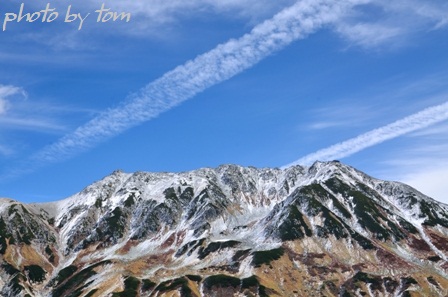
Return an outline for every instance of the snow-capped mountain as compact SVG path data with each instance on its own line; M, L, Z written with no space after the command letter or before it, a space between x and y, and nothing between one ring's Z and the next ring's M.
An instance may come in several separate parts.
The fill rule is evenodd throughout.
M24 204L8 199L0 199L0 296L11 296L226 296L448 296L448 206L432 199L404 184L375 179L353 168L335 161L316 163L309 167L296 166L283 169L258 168L229 165L181 173L153 173L139 172L132 174L117 171L65 200L42 204Z

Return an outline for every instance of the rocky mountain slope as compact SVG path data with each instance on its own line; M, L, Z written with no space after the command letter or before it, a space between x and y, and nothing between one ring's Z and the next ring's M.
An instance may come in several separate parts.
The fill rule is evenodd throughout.
M8 199L0 199L0 296L11 296L222 296L448 296L448 207L401 183L377 180L353 168L335 161L323 163L318 162L309 167L296 166L285 169L261 169L228 165L182 173L153 173L139 172L132 174L117 171L66 200L43 204L24 204Z

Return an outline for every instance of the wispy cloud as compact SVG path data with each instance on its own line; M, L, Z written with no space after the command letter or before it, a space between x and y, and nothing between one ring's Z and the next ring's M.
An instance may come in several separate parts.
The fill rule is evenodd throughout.
M47 106L41 102L38 104L32 102L28 102L28 94L23 88L11 85L0 85L0 130L24 130L44 132L66 131L65 127L59 123L55 122L52 118L47 116L54 109L59 107L53 106L54 107ZM2 151L6 152L6 148L4 146Z
M13 95L20 94L24 95L24 97L26 93L25 92L22 88L10 85L4 85L0 84L0 98L5 98Z
M309 129L314 130L321 130L326 129L339 127L343 126L352 125L353 123L354 122L346 121L332 121L324 120L326 121L321 121L315 122L309 125L308 126Z
M356 100L336 100L326 105L327 106L311 110L307 112L310 116L310 124L306 125L305 129L314 130L334 129L335 128L359 126L369 122L376 117L382 112L382 108L369 104L367 105L363 103L356 102ZM346 116L350 114L350 118Z
M305 0L298 1L292 6L283 10L270 19L257 26L249 33L238 39L231 40L169 72L131 96L118 107L109 109L53 144L44 148L32 156L28 163L36 167L42 164L63 160L95 146L109 138L121 133L130 128L153 118L214 85L226 80L258 63L262 59L279 50L296 40L304 37L325 25L331 24L331 28L353 42L365 46L372 46L389 41L416 28L410 21L401 23L404 19L410 20L409 12L419 19L414 23L426 23L426 29L444 26L444 16L436 10L446 11L446 6L440 5L435 1L429 1L422 13L417 2L411 1L402 8L388 1L353 0L339 1L322 0L318 1ZM145 3L126 3L127 6L148 16L152 7L161 9L168 19L181 11L186 12L192 7L181 9L186 1L174 1L169 4L165 1L154 1L159 6ZM226 6L217 1L207 0L196 0L193 11L202 6L197 3L206 3L210 9L235 11L242 2L249 7L255 3L253 0L227 2L231 6ZM365 22L362 7L372 5L379 7L382 15L377 22ZM397 11L401 13L399 21L392 21ZM358 12L354 7L361 7ZM369 39L376 37L374 42ZM282 4L291 2L286 0Z
M80 114L86 114L89 118L98 113L93 110L80 108L75 106L63 106L43 100L30 100L27 92L21 87L10 85L0 85L0 156L9 157L16 155L27 146L22 144L27 143L29 145L32 133L39 133L63 135L68 132L69 120L73 114L77 114L78 119Z
M35 118L13 117L0 117L0 127L12 129L17 130L24 130L42 132L64 132L68 129L59 123L54 122L48 119L42 118Z
M22 88L10 85L4 85L0 84L0 122L6 118L5 116L7 113L10 106L10 101L9 103L10 98L15 96L19 94L25 97L26 97L26 93L25 92ZM12 150L8 147L5 145L0 143L0 155L6 156L12 154Z
M119 12L128 12L132 14L132 20L128 23L107 24L110 30L104 30L104 24L96 23L96 12L101 6L101 2L90 0L74 3L70 0L61 0L50 4L60 12L66 10L68 5L72 5L72 10L84 15L91 13L82 30L82 34L76 30L76 26L69 24L60 24L60 26L54 26L51 30L40 28L31 33L22 31L20 27L16 28L16 39L19 38L34 41L56 50L69 49L77 51L95 48L95 45L99 46L95 38L91 38L92 34L96 36L112 34L116 36L117 34L160 39L165 39L177 34L165 34L177 30L181 27L178 23L187 22L192 19L212 17L233 20L237 19L248 24L255 24L269 17L296 2L296 0L278 0L274 1L268 0L179 0L113 1L105 2L106 8ZM38 10L42 9L42 3L31 2L26 3L26 7Z
M394 1L384 0L364 0L357 3L368 5L368 9L373 8L379 12L373 19L368 17L369 22L361 21L366 18L366 13L362 8L352 12L350 16L339 20L337 24L337 31L353 42L359 45L370 47L385 43L395 37L405 35L417 29L428 28L439 28L445 26L448 22L448 17L446 13L448 9L448 5L441 0L429 0L423 2L419 0L398 0ZM293 4L295 0L279 0L275 1L263 0L192 0L188 1L180 0L150 0L148 1L116 1L107 4L115 10L132 12L137 18L134 23L135 29L142 29L129 31L149 32L153 33L158 29L168 26L184 18L195 17L199 14L214 13L230 18L238 17L252 21L260 20L289 5ZM92 8L97 7L98 1L91 0L84 4Z
M317 160L330 160L343 158L351 155L372 146L379 144L383 142L432 125L448 119L448 102L436 106L430 107L385 126L367 132L356 137L317 151L303 157L292 163L285 166L286 167L296 165L307 165L312 163Z
M110 30L105 31L103 26L99 23L93 22L94 18L87 19L81 35L74 27L66 25L54 26L50 29L43 27L30 33L17 27L15 42L21 39L23 43L35 42L46 48L57 52L62 49L69 49L75 53L95 51L100 47L101 36L109 34L147 38L155 38L159 40L170 39L182 26L178 25L193 19L215 16L226 20L238 18L247 24L254 24L295 2L308 3L308 0L279 0L275 1L265 0L193 0L189 1L179 0L150 0L148 1L114 1L107 3L107 7L113 10L131 12L133 17L131 22L124 24L108 25ZM334 31L348 41L349 45L359 46L365 48L377 48L384 45L392 47L413 42L416 35L444 27L448 24L448 6L444 1L436 0L421 1L405 0L390 1L386 0L352 0L357 4L361 4L358 9L352 11L347 15L338 19L331 27ZM73 9L83 14L92 13L100 7L97 0L87 0L80 3L73 4ZM0 54L0 59L19 58L34 60L26 51L14 54L8 49ZM51 4L62 12L71 1L67 0L61 0ZM41 9L43 4L36 2L29 2L26 7L37 9ZM371 10L379 12L375 15L371 15ZM58 54L56 58L63 59Z
M433 141L429 140L430 144L426 142L427 138L426 135L421 135L418 140L413 149L392 153L383 163L387 164L387 169L382 172L382 177L386 179L393 179L401 181L414 187L425 194L431 197L448 204L448 184L445 182L448 175L448 157L446 153L448 150L448 141ZM415 143L417 140L412 139Z
M132 95L123 103L116 108L109 109L50 146L44 148L32 157L35 165L63 160L95 146L107 139L143 122L153 118L214 85L226 80L258 63L262 59L279 50L296 40L304 37L321 27L336 20L358 1L332 1L326 0L316 1L308 0L299 2L275 15L272 19L266 21L254 27L252 31L238 39L233 39L200 56L169 72Z
M26 93L22 88L10 85L1 85L0 83L0 115L5 115L9 107L9 98L14 96L17 95L22 95L23 97L27 97Z
M409 136L414 137L418 137L437 138L439 141L441 137L442 139L448 142L448 123L444 124L443 124L432 127L421 131L417 131L409 135Z
M151 26L159 24L166 24L174 21L181 16L194 15L198 13L203 13L207 11L236 16L257 19L261 17L266 16L274 11L286 6L293 4L294 0L280 0L276 1L262 0L228 0L224 1L212 0L189 0L191 1L177 0L168 1L162 0L152 0L148 1L139 1L127 2L119 1L109 4L114 8L121 11L130 11L134 13L143 15L148 19L147 24Z
M403 15L408 15L408 21L414 20L414 25L420 25L423 23L428 23L432 24L434 29L442 27L448 25L448 16L446 13L448 9L448 3L445 1L431 0L422 2L418 0L398 0L396 1L380 0L379 3L387 8L387 11L392 14L394 14L399 17L396 21L402 20ZM409 16L410 13L414 16Z
M398 36L402 35L403 33L402 29L397 27L388 26L383 24L356 23L358 24L342 24L337 28L337 32L346 38L351 42L365 48L374 48L380 45L391 42L395 43Z
M448 151L448 123L442 122L433 126L409 134L404 141L403 147L394 148L382 156L380 163L384 165L382 170L375 172L375 175L385 179L392 179L401 181L414 187L420 191L431 197L448 204L448 185L445 180L448 175L448 156L446 152Z
M353 13L350 17L342 19L336 25L335 30L352 45L360 46L364 48L375 49L384 46L392 48L415 42L415 36L419 34L444 27L448 24L448 4L444 1L431 0L427 1L401 0L392 1L386 0L376 0L374 1L366 1L365 7L361 7ZM372 11L377 11L375 12L372 18Z

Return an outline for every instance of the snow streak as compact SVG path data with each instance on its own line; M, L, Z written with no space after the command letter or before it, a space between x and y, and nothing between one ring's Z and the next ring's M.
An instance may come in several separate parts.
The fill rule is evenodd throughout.
M339 143L307 155L285 166L284 168L295 165L308 165L318 160L321 161L326 161L343 158L351 155L367 148L414 131L425 128L431 125L444 121L448 119L448 101L445 103L427 108L417 113L411 115L387 125L370 131L348 140Z
M55 143L43 148L32 157L33 161L41 163L61 161L93 147L106 140L123 132L132 127L154 118L210 87L226 80L249 68L271 54L283 48L295 40L305 37L325 25L338 19L351 7L356 4L358 0L346 0L342 1L326 0L305 0L299 1L278 13L272 18L254 27L251 32L238 39L233 39L226 42L165 74L126 99L120 106L108 110L65 136Z

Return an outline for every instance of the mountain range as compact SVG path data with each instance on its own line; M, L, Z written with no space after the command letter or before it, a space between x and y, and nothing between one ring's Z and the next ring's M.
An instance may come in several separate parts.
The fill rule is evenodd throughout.
M229 165L180 173L115 172L67 199L51 203L25 204L6 198L0 199L0 296L22 297L177 296L343 296L448 296L448 205L436 201L405 184L379 180L338 161L315 163L311 166L294 166L282 169L246 167Z

